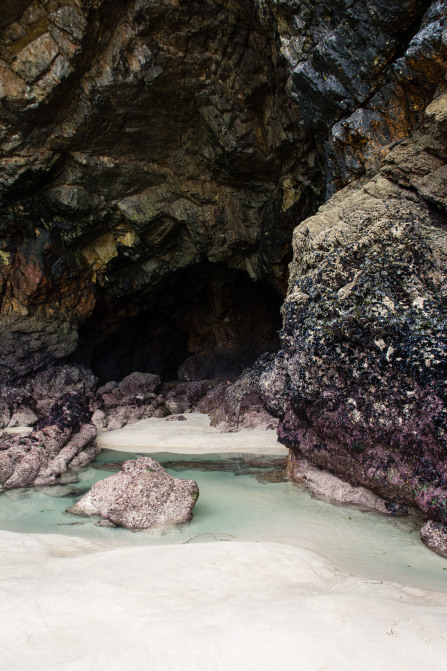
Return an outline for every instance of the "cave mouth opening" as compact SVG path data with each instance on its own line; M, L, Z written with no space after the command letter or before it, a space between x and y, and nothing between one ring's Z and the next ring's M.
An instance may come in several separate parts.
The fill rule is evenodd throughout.
M224 264L207 262L174 273L161 285L151 299L126 297L112 305L105 297L98 301L97 307L80 332L79 346L72 359L89 367L103 384L111 380L119 381L134 371L157 373L164 381L214 379L218 378L233 380L263 353L276 351L279 346L278 332L281 327L280 307L284 298L276 288L265 282L252 280L247 272L228 268Z

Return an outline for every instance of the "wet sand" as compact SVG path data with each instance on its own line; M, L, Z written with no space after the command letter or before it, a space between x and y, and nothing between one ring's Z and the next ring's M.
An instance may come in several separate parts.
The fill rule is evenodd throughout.
M209 416L199 413L184 413L185 421L167 421L163 418L152 418L143 420L119 430L99 433L97 443L101 448L126 452L137 452L147 454L158 452L169 452L187 454L194 454L218 452L228 452L264 454L284 456L288 455L288 450L278 442L275 430L253 431L246 430L234 433L221 433L215 428L210 426Z

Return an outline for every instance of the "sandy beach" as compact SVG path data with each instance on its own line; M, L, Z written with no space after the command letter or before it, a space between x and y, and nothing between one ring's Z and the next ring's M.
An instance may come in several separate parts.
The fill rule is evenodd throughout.
M63 669L73 671L119 670L184 671L278 671L296 669L304 671L348 671L379 668L388 671L418 671L423 667L433 671L445 669L447 606L447 595L360 579L340 572L329 562L307 550L275 543L220 543L143 548L105 548L82 540L53 536L24 535L0 532L2 645L0 651L0 668L11 671Z
M0 610L3 644L0 648L0 668L10 671L128 671L291 671L355 671L375 669L397 671L444 670L447 647L447 574L445 592L388 582L346 572L316 552L285 542L235 542L230 535L216 535L216 543L179 540L177 545L121 546L110 537L100 540L52 534L30 534L0 531ZM100 446L127 452L179 452L186 454L237 452L284 455L287 450L277 442L274 431L221 434L210 426L206 415L186 415L187 422L167 422L161 419L148 419L118 431L99 434ZM208 506L213 506L212 495L207 493Z
M185 421L168 421L158 418L145 419L119 430L99 433L96 443L103 449L117 450L123 452L137 452L147 454L158 452L169 452L187 454L196 454L218 452L228 452L247 453L268 455L287 456L288 450L278 442L275 430L252 431L246 430L233 433L221 433L218 429L211 427L208 415L197 413L184 413Z

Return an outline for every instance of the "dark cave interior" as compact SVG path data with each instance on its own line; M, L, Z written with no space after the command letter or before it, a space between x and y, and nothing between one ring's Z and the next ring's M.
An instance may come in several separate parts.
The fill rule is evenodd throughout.
M93 314L81 329L79 347L71 360L89 366L102 383L112 380L119 380L134 371L157 373L165 380L234 379L262 353L279 349L278 332L281 327L280 308L283 298L278 291L266 283L252 281L246 272L227 268L224 264L206 262L175 273L159 287L152 299L139 299L138 305L130 299L114 305L104 296Z

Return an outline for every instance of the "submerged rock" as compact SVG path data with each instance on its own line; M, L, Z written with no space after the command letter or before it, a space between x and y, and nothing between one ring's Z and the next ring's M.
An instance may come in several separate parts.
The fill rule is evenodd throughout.
M96 436L96 427L89 422L91 414L88 405L88 399L81 393L67 393L55 404L46 418L38 423L29 435L12 437L8 436L2 437L0 444L0 488L6 490L21 487L58 484L69 468L78 468L89 463L100 450L93 443Z
M355 505L368 510L372 510L389 515L398 513L389 507L386 501L364 487L357 487L352 485L324 469L312 465L307 459L296 456L292 453L287 460L287 474L296 482L302 484L316 497L337 504Z
M182 480L170 476L160 464L151 458L143 457L136 460L126 461L122 466L122 471L95 484L88 493L73 506L68 509L70 513L90 516L99 515L117 525L133 529L140 529L187 522L192 518L192 511L199 495L197 483L191 480Z
M421 530L421 539L431 550L442 556L447 558L447 525L431 521L427 521L423 526Z

